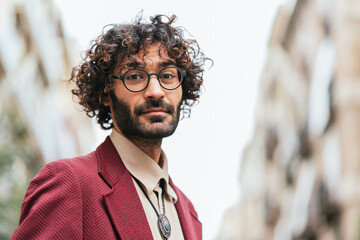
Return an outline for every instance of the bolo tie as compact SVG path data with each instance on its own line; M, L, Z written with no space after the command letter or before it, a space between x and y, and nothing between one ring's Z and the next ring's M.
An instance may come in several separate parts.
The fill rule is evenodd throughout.
M168 219L165 214L165 210L164 193L164 189L162 192L162 199L163 213L159 213L153 203L150 199L148 195L139 180L131 174L130 174L142 191L154 210L158 218L158 224L160 231L164 238L166 240L170 237L171 233L171 228L170 223Z

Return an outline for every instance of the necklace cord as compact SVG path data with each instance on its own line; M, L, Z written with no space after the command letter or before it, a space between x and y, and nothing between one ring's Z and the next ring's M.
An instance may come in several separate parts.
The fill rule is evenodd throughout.
M160 215L153 203L150 199L147 193L146 194L146 190L143 187L140 181L135 177L131 174L130 174L132 178L133 178L140 188L144 194L147 199L150 203L154 210L155 210L157 217L161 216ZM162 195L163 207L164 215L165 213L165 209L164 198L164 194L162 190Z
M135 181L138 185L142 191L153 208L158 218L160 219L160 215L153 203L150 199L146 191L139 180L130 173L131 176ZM165 209L164 194L164 190L162 187L162 198L163 212L162 216L164 216L167 221L168 221L165 215ZM170 231L167 237L163 231L162 233L164 237L164 240L167 240L170 235ZM170 223L169 226L170 228Z

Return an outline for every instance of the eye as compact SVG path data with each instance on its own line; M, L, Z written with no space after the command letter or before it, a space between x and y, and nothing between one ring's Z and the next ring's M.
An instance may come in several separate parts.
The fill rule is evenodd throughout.
M167 81L167 82L176 80L177 78L178 80L178 72L176 68L165 68L165 70L164 68L160 74L160 79L163 81Z
M171 73L164 73L161 75L161 79L168 80L170 80L174 78L175 76Z
M128 81L133 82L138 81L142 81L147 79L147 77L146 73L140 70L131 70L133 71L129 71L125 76L125 80Z
M126 79L129 80L137 80L142 78L141 75L137 74L129 74L131 75L127 75Z

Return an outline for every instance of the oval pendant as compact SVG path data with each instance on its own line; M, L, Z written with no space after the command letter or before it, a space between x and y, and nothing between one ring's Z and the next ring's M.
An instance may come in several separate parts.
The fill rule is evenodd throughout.
M171 234L171 228L170 223L168 219L164 214L160 214L158 221L160 230L161 230L162 235L166 238L169 238Z

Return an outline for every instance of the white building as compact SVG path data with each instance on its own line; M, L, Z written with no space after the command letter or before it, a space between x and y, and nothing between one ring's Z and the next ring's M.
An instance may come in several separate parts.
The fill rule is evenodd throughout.
M17 225L22 200L29 181L45 163L56 159L88 153L95 142L92 123L80 107L76 105L71 96L71 86L67 86L66 79L70 77L71 69L74 60L78 61L79 57L72 56L73 51L79 53L75 43L67 39L64 34L59 15L51 0L0 0L0 7L0 147L0 238L7 238Z

